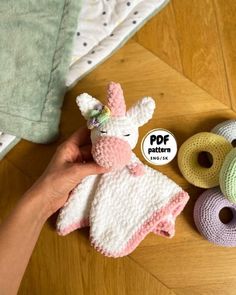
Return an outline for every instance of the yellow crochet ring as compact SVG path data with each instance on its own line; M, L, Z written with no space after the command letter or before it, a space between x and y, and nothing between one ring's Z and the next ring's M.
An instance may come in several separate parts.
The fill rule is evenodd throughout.
M207 132L203 132L196 134L185 141L180 148L178 154L178 162L179 168L181 172L188 182L198 187L203 188L211 188L219 185L219 174L223 163L226 156L230 151L233 148L229 141L228 141L222 136ZM211 167L207 168L202 166L199 162L199 153L206 152L210 154L212 159Z

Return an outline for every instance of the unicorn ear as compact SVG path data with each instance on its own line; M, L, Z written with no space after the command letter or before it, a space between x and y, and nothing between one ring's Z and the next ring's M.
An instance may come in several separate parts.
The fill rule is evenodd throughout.
M133 106L127 111L126 115L131 118L131 119L137 126L141 126L148 122L151 118L152 118L155 107L155 100L150 97L144 97L144 98L140 100Z
M90 111L96 107L102 106L102 104L100 101L86 93L84 93L76 97L76 102L81 112L85 119L88 119L89 117Z

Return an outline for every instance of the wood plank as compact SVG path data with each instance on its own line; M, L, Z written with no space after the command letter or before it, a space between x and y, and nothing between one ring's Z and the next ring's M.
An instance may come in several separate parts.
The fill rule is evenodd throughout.
M207 285L199 286L195 286L186 288L174 289L175 294L180 295L190 295L188 294L195 295L235 295L236 284L236 280L230 280L232 281L227 281L222 284L218 284L218 283Z
M158 117L170 117L180 115L197 113L203 111L226 109L229 108L221 103L206 92L184 77L153 54L146 50L134 41L131 41L111 58L76 85L68 95L75 97L79 93L86 91L92 93L95 97L104 98L105 92L105 85L111 80L120 82L124 89L127 103L130 105L141 97L148 95L154 97L157 102ZM96 87L93 86L96 82Z
M236 33L236 22L235 18L236 12L236 2L232 0L225 1L221 0L213 0L215 4L217 18L218 22L218 26L223 50L226 67L227 75L229 86L231 97L233 109L236 110L236 52L236 43L235 39Z
M219 283L223 284L226 280L230 281L235 279L236 265L236 255L235 248L225 248L216 246L199 237L199 241L193 240L183 240L178 243L173 241L164 242L160 245L140 247L135 250L132 254L133 258L145 265L145 269L149 271L166 285L170 288L176 289L177 288L195 287L197 290L197 286L202 285Z
M165 62L171 66L175 69L182 73L183 71L182 64L180 56L179 47L176 29L176 22L172 2L170 2L165 8L154 17L140 30L136 34L134 38L141 45L152 52L159 57Z
M112 57L78 83L71 91L67 93L63 107L61 126L61 136L58 142L50 145L39 145L24 141L18 144L6 157L30 177L36 178L42 173L56 148L57 144L79 127L85 123L76 105L75 100L76 96L83 92L87 92L94 96L104 101L106 84L111 80L120 82L124 88L126 100L129 106L140 98L148 95L154 97L157 103L156 111L153 120L149 123L156 127L161 118L169 118L181 115L186 115L190 117L194 114L201 112L222 110L226 110L228 107L221 103L159 59L154 55L135 42L131 41ZM143 127L149 128L150 124Z
M170 290L130 259L128 257L119 259L112 259L104 257L90 246L87 230L77 231L65 237L59 237L51 226L53 222L51 220L51 225L47 224L44 228L32 257L21 286L19 293L23 295L32 294L36 295L47 294L53 294L62 295L66 294L97 295L108 295L112 294L117 295L157 295L155 294L169 295L173 294Z
M173 0L173 4L176 18L177 33L180 49L180 54L182 62L184 75L202 88L206 90L213 96L229 106L230 106L230 99L221 45L218 32L214 8L212 0L195 0L191 1L185 0ZM223 6L226 1L221 1Z
M17 202L31 185L32 181L20 171L5 158L0 161L0 227L2 222L9 214L16 204ZM1 294L1 289L0 292Z
M20 171L16 168L5 158L4 159L0 161L0 183L1 181L0 188L0 223L9 213L16 203L24 193L30 186L32 183L32 181Z

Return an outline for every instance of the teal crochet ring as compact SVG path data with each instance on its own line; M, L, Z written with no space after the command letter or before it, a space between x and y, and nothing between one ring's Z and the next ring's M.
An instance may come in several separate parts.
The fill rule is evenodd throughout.
M236 148L233 148L227 155L221 168L220 175L220 187L222 192L229 201L233 203L236 203Z

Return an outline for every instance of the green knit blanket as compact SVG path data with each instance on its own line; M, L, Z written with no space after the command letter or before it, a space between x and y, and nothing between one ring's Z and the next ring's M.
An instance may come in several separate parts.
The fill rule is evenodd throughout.
M13 0L2 0L0 7L0 64L1 68L0 73L0 130L35 142L43 143L52 141L57 135L60 115L60 111L65 90L65 79L69 64L73 38L76 27L81 0L23 0L19 1Z

